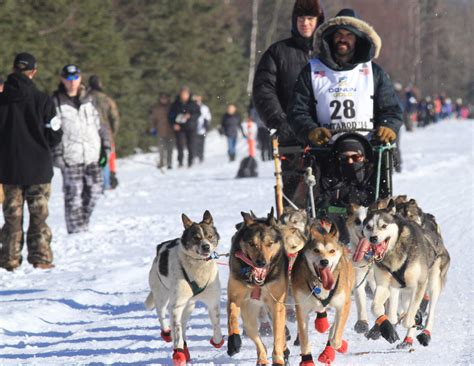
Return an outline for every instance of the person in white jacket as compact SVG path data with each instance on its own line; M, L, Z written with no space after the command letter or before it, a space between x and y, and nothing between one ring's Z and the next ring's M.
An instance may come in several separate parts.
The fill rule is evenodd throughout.
M200 108L200 115L197 121L197 127L196 150L196 154L202 164L204 160L205 142L206 135L209 130L211 125L212 117L210 110L208 106L202 103L202 96L198 95L194 95L193 99L197 103Z
M99 197L102 192L103 182L101 167L106 164L106 158L110 150L110 143L106 126L102 123L95 99L87 93L85 88L81 83L82 77L78 65L68 64L61 70L61 82L53 97L56 108L57 115L60 119L63 132L63 138L61 143L55 151L54 156L55 165L61 169L63 176L63 189L65 197L65 213L67 230L70 234L88 230L89 221L93 210Z

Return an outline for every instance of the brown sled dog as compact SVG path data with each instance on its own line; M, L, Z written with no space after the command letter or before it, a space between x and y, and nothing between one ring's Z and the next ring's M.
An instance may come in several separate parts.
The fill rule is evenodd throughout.
M329 305L336 309L335 321L330 331L327 345L317 361L328 364L335 360L335 350L342 353L347 352L347 342L342 339L342 335L350 310L351 293L354 283L354 272L352 264L346 257L345 250L338 240L339 236L336 225L332 225L329 233L317 223L313 223L310 228L308 241L296 260L293 270L291 281L292 290L296 303L296 312L301 349L302 360L300 364L305 366L314 365L311 353L311 349L308 338L308 317L312 311L323 312Z
M272 209L265 219L256 218L250 214L242 212L244 221L232 239L232 243L229 262L230 270L228 285L228 300L227 304L229 340L227 353L231 356L239 352L241 347L241 340L238 319L241 313L245 331L255 344L257 349L257 365L264 365L268 363L266 349L259 335L258 328L258 316L260 307L264 305L271 315L273 323L274 345L272 357L274 365L284 365L290 352L285 350L286 346L285 331L286 315L284 303L286 299L288 287L288 277L287 272L288 262L285 253L282 238Z

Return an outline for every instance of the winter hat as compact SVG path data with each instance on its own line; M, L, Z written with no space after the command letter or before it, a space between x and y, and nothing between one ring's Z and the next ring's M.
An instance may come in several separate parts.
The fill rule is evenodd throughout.
M294 5L293 13L296 17L303 16L314 16L319 18L322 15L324 16L323 13L319 0L296 0L295 4Z
M353 151L358 153L362 155L365 155L365 151L364 147L360 141L356 139L352 138L348 138L341 141L338 145L338 152L341 153L349 151Z
M31 54L24 52L17 54L14 60L13 66L16 70L23 71L32 70L36 69L36 61L35 57Z
M344 152L350 151L354 151L359 153L365 156L368 161L373 161L373 152L372 147L368 140L363 136L356 132L349 132L345 133L336 140L333 146L332 151L333 156L336 156Z
M64 66L61 72L61 76L65 79L70 80L76 80L78 79L81 72L78 66L74 64L68 64Z

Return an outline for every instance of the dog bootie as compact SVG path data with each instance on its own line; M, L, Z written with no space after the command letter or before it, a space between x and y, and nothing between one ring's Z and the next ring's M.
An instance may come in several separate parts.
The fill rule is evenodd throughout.
M348 344L346 340L342 340L342 342L341 346L337 349L335 350L338 352L343 354L347 352L348 350Z
M417 336L417 339L421 345L426 346L430 343L431 337L431 332L425 329Z
M318 311L315 321L315 329L320 333L324 333L329 329L330 325L327 318L327 314L328 313L324 312L319 313Z
M184 350L182 349L176 348L178 349L174 349L173 356L173 365L176 366L186 366L186 356Z
M224 337L222 337L222 339L219 343L215 343L212 337L210 340L210 344L215 348L219 348L218 349L222 347L224 343Z
M388 319L389 318L385 315L381 315L376 321L376 326L377 324L380 328L380 332L383 338L385 338L388 342L392 344L398 340L399 340L399 337L395 329Z
M189 350L186 342L184 342L184 346L183 349L186 359L186 360L188 363L191 359Z
M166 330L162 330L161 332L161 336L164 341L170 343L168 342L172 342L171 332L172 331L168 329Z
M405 337L403 341L399 344L397 345L397 349L406 349L410 348L413 344L413 339L410 337Z
M240 335L236 333L230 335L228 341L227 353L230 357L236 354L241 351L240 350L242 343Z
M318 358L318 362L320 362L326 365L330 365L335 359L335 351L333 347L331 345L330 347L329 341L327 345L325 348Z
M313 359L311 354L307 354L309 355L302 355L301 357L301 361L299 365L300 366L315 366Z

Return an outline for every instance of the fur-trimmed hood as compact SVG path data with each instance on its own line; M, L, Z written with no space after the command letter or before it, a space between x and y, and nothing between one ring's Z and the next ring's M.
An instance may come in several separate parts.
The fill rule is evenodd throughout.
M340 68L334 61L331 50L333 34L339 29L345 29L354 33L358 39L356 45L353 63L354 65L370 61L378 57L380 53L382 44L381 38L376 32L373 27L364 21L358 18L354 11L348 9L344 9L335 17L330 19L318 28L315 35L315 49L318 53L321 60L332 68ZM348 15L352 12L354 16Z

